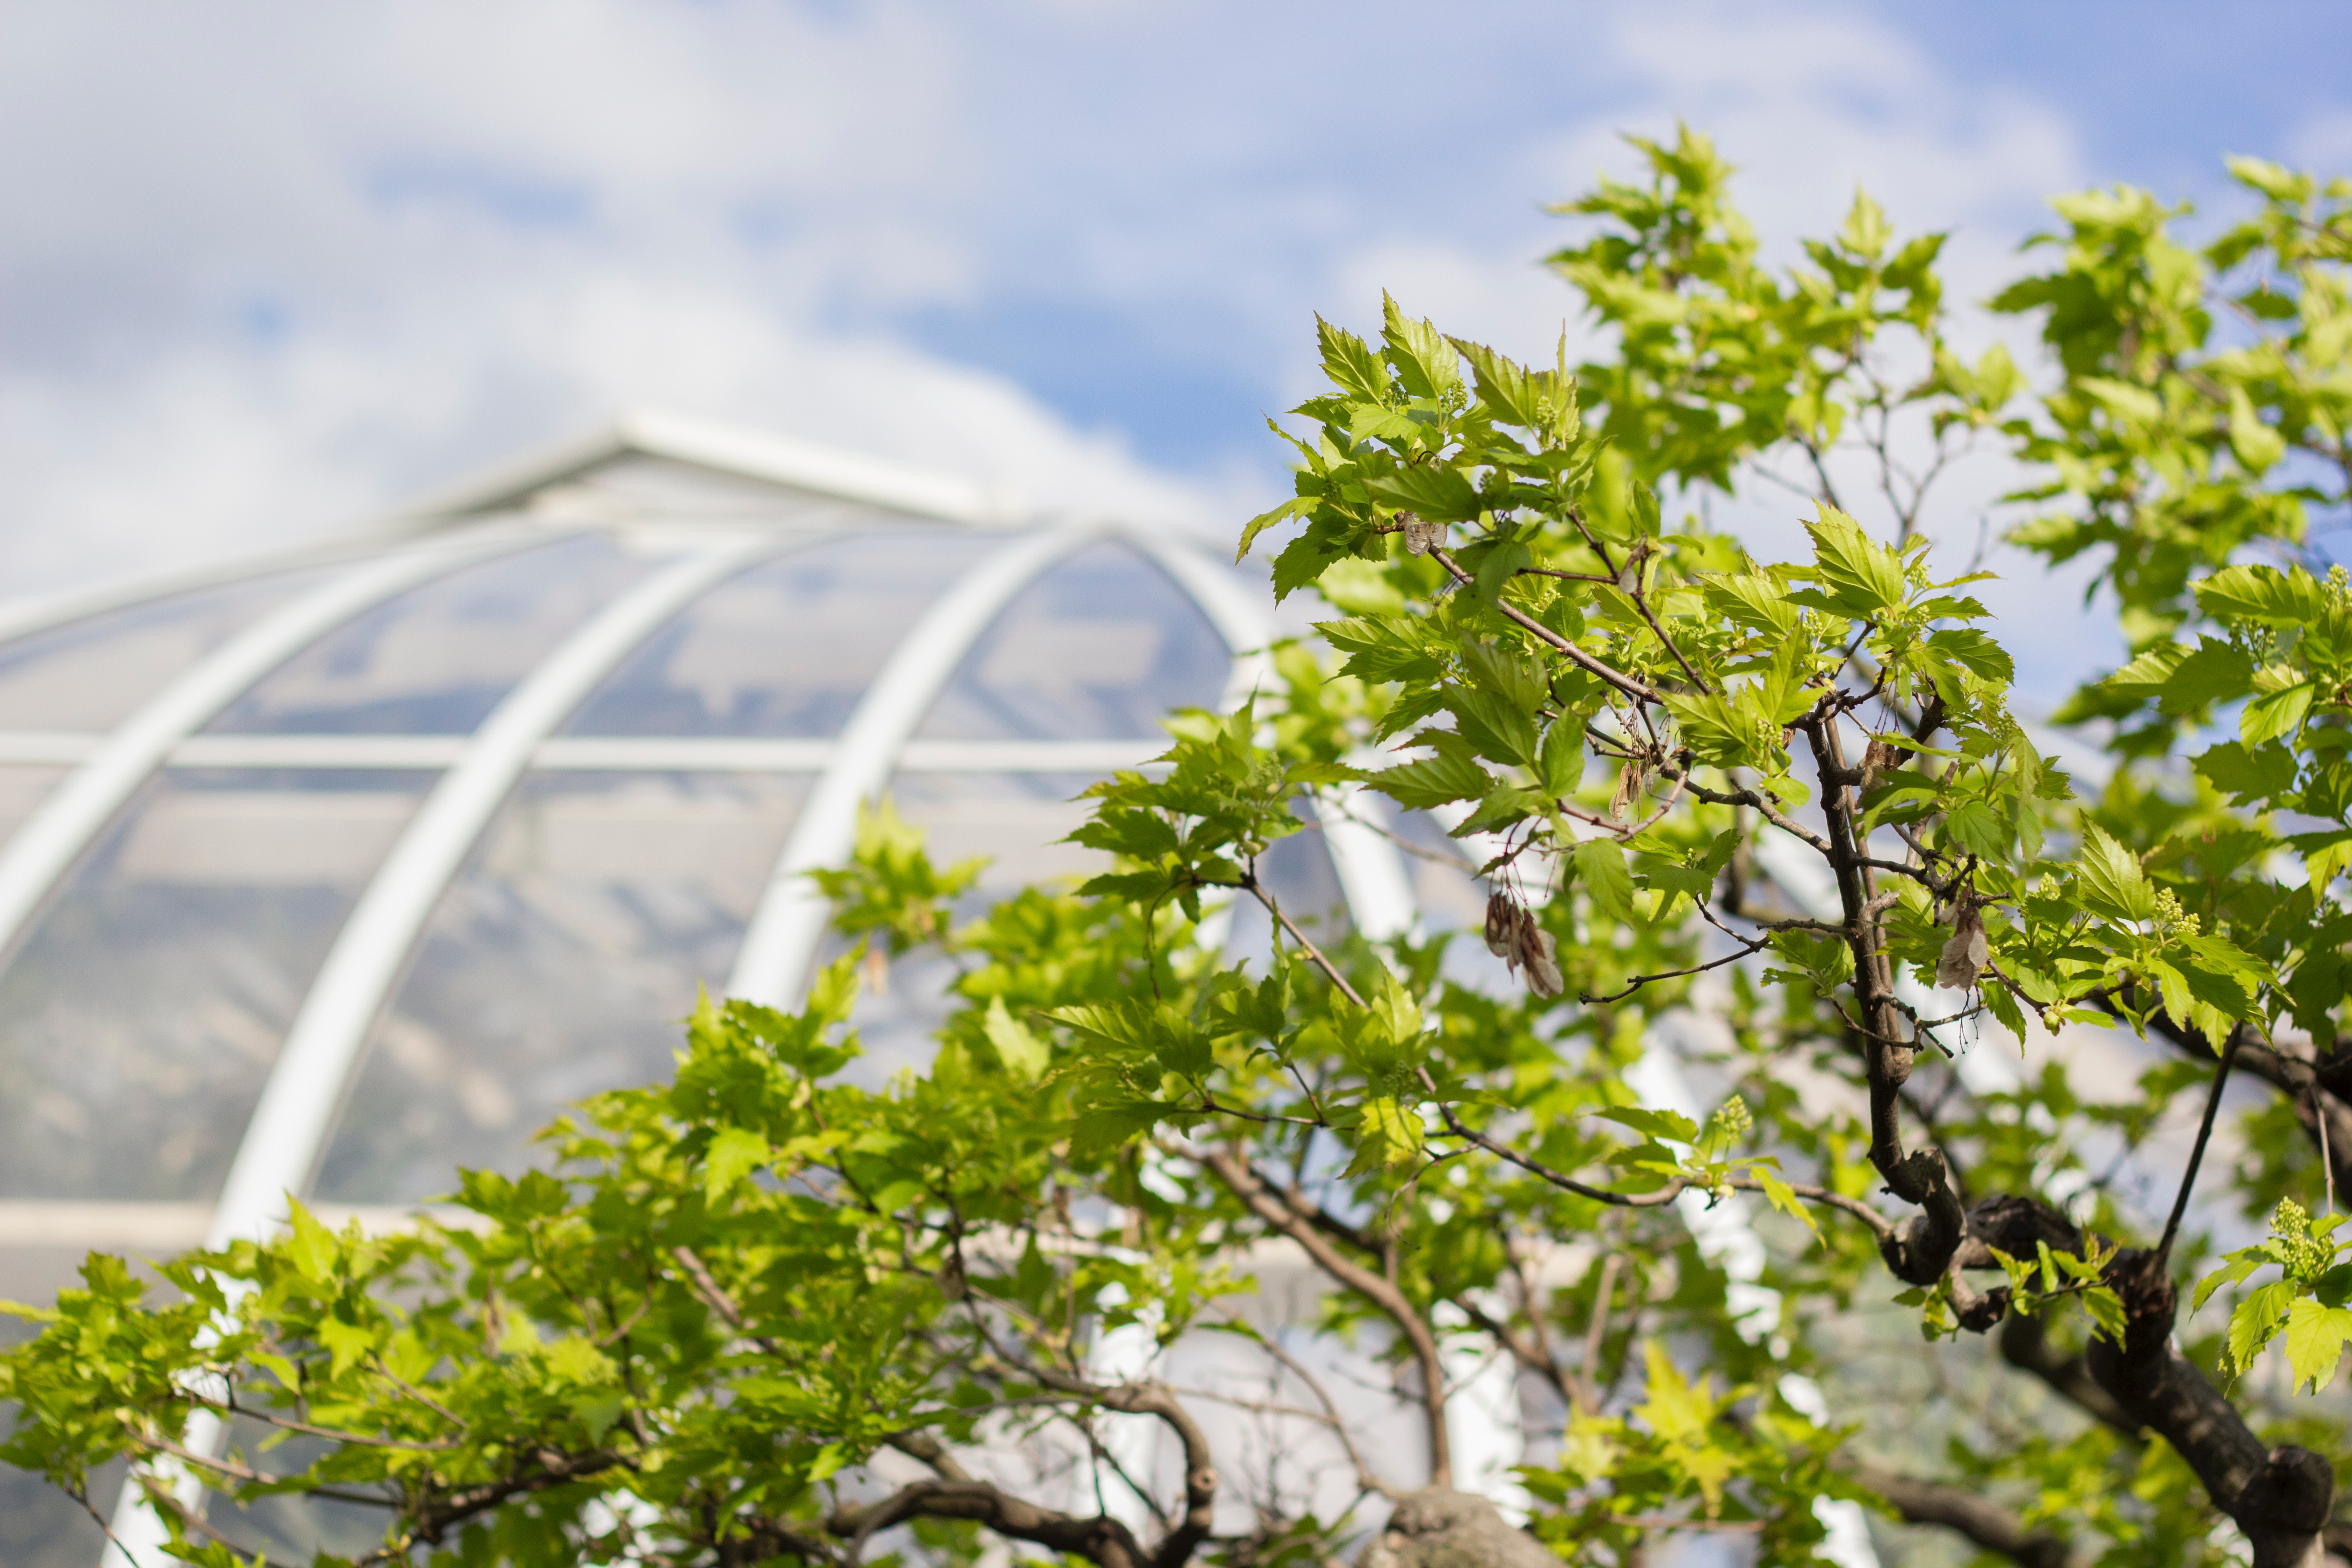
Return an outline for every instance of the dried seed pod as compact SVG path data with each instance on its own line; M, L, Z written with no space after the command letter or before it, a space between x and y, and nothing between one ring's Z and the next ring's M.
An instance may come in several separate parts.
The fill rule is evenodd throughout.
M1524 910L1520 911L1518 952L1519 964L1525 968L1527 984L1535 995L1547 998L1559 995L1564 988L1563 977L1557 962L1555 941L1551 934L1540 929L1531 912Z
M1975 984L1979 974L1989 962L1989 945L1979 908L1963 900L1956 908L1953 935L1940 951L1936 984L1946 989L1965 990Z
M1563 976L1558 965L1554 938L1542 930L1531 911L1500 890L1489 895L1484 934L1490 952L1504 959L1509 971L1516 976L1524 972L1526 983L1535 994L1544 997L1558 996L1564 989Z
M1491 894L1486 909L1484 931L1485 940L1491 954L1509 960L1516 950L1517 908L1505 892L1497 890Z
M1622 820L1633 801L1638 798L1647 781L1647 771L1640 759L1629 759L1623 765L1609 806L1609 815Z

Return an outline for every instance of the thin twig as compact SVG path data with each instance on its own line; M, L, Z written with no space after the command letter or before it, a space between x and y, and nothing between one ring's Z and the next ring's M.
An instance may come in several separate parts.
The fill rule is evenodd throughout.
M2307 1087L2314 1120L2317 1133L2326 1184L2326 1212L2332 1215L2336 1209L2336 1188L2326 1112L2319 1100L2317 1081L2315 1076Z
M1253 874L1245 877L1241 886L1260 902L1307 956L1348 999L1360 1008L1368 1008L1368 1005L1332 962L1307 938L1265 892Z
M1599 1374L1600 1360L1604 1347L1613 1288L1623 1261L1621 1254L1612 1251L1602 1262L1592 1310L1586 1328L1579 1381L1583 1391L1587 1415L1597 1411L1601 1395Z
M1494 605L1503 616L1591 673L1644 704L1657 701L1656 689L1598 659L1572 641L1549 629L1498 597ZM1461 585L1472 585L1475 579L1459 566L1445 549L1432 549L1429 557L1437 561Z
M2241 1024L2233 1026L2226 1037L2198 1132L2157 1252L2159 1262L2168 1258L2169 1250L2179 1231L2218 1111L2222 1092L2244 1026Z
M1738 962L1768 947L1769 940L1756 940L1740 951L1712 961L1685 968L1635 976L1618 991L1604 994L1580 994L1579 1002L1588 1005L1614 1002L1631 994L1643 986L1662 980L1693 975Z

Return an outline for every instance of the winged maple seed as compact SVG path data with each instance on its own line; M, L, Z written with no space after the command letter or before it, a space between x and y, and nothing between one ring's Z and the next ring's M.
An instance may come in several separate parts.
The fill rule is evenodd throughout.
M1937 974L1938 987L1963 991L1973 985L1989 961L1989 947L1980 909L1964 897L1956 910L1954 933L1941 950Z
M1502 958L1515 976L1524 970L1526 984L1535 995L1547 998L1560 995L1565 986L1557 961L1554 938L1541 929L1531 911L1501 890L1491 893L1486 915L1485 938L1490 952Z

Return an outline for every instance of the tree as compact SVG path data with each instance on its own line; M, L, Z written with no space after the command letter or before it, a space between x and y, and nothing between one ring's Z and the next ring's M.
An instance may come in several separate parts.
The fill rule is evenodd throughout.
M1239 713L1172 715L1167 766L1097 784L1079 841L1113 858L1105 875L971 910L971 867L941 868L886 810L828 885L845 931L887 952L943 952L958 967L934 1064L877 1091L846 1079L859 954L826 969L800 1013L709 1003L692 1019L674 1083L600 1096L549 1134L553 1173L461 1175L472 1225L388 1238L331 1233L298 1206L285 1237L164 1265L168 1299L104 1256L0 1364L21 1423L1 1455L74 1489L120 1455L146 1463L186 1560L230 1568L281 1493L369 1511L352 1562L728 1563L976 1559L991 1538L1112 1568L1323 1562L1362 1533L1219 1450L1207 1400L1102 1350L1231 1334L1304 1394L1267 1415L1321 1427L1363 1495L1396 1503L1365 1563L1635 1562L1663 1532L1723 1531L1769 1562L1807 1562L1825 1535L1820 1500L1853 1499L2022 1564L2352 1559L2335 1477L2352 1456L2330 1388L2352 1321L2335 1188L2352 1174L2352 1069L2342 1000L2352 827L2352 584L2310 569L2305 528L2352 500L2352 186L2234 162L2255 212L2201 248L2174 237L2180 213L2129 190L2062 199L2056 260L1994 301L2041 321L2047 385L2032 391L2004 349L1957 355L1929 235L1901 242L1868 198L1795 269L1766 267L1708 143L1688 133L1572 207L1596 228L1553 260L1616 343L1600 363L1529 366L1388 307L1378 343L1320 326L1327 391L1296 410L1297 494L1243 533L1281 531L1276 593L1317 592L1336 612ZM1929 569L1936 476L1971 442L2024 461L2046 513L2015 536L2053 562L2087 554L2121 614L2134 657L2057 715L2106 748L2108 779L2074 778L2007 703L2014 670L1980 604ZM1443 936L1317 937L1261 876L1276 841L1372 800L1441 817L1491 891L1481 937L1517 983L1472 984ZM1227 1309L1270 1247L1320 1276L1320 1327L1388 1363L1423 1431L1410 1466L1352 1438L1346 1405L1290 1345ZM1524 1470L1528 1529L1454 1491L1446 1405L1465 1351L1504 1358L1559 1420ZM1948 1447L1905 1452L1844 1366L1891 1297L1970 1403L1927 1417ZM2136 1084L2085 1104L2059 1072L1971 1090L1950 1058L2087 1026L2154 1045ZM1698 1011L1721 1021L1707 1115L1665 1109L1628 1082L1647 1045ZM1769 563L1680 510L1710 489L1801 496L1810 551ZM1743 1293L1696 1234L1723 1205L1751 1206L1768 1257ZM1265 910L1271 953L1240 963L1219 934L1235 901ZM2230 1169L2211 1141L2230 1083L2259 1085ZM1122 1460L1138 1426L1165 1433L1165 1476ZM2110 1179L2123 1162L2162 1162L2148 1205ZM184 1440L196 1415L233 1421L225 1457ZM203 1518L173 1489L190 1471L225 1500ZM1239 1491L1255 1523L1220 1529L1219 1495Z

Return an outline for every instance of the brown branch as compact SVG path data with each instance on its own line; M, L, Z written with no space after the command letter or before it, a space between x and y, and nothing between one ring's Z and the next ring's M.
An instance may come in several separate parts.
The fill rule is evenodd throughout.
M1850 790L1857 773L1846 766L1837 725L1816 717L1799 721L1811 749L1822 790L1821 805L1830 844L1826 858L1835 877L1853 967L1853 988L1862 1016L1855 1027L1863 1037L1871 1123L1870 1160L1892 1194L1920 1210L1894 1238L1882 1240L1882 1255L1897 1277L1913 1285L1930 1286L1942 1278L1967 1230L1966 1212L1949 1180L1941 1152L1931 1145L1906 1152L1900 1122L1901 1090L1912 1069L1916 1047L1903 1037L1891 967L1881 928L1864 913L1874 895L1857 831L1858 805Z
M1328 1277L1368 1300L1391 1318L1409 1344L1422 1376L1431 1462L1431 1486L1448 1487L1452 1484L1450 1443L1444 1419L1444 1375L1439 1346L1426 1319L1415 1309L1396 1282L1342 1256L1321 1230L1303 1218L1238 1156L1223 1151L1202 1151L1194 1157L1261 1221L1296 1242Z
M1864 1463L1848 1470L1854 1479L1885 1499L1908 1524L1938 1526L1955 1531L1982 1550L2002 1555L2027 1568L2072 1568L2077 1561L2064 1540L2047 1531L2031 1529L2013 1512L1971 1490L1905 1476Z
M1571 641L1545 626L1499 598L1493 602L1498 613L1579 666L1626 695L1645 703L1657 701L1658 694L1652 687L1605 664ZM1429 552L1459 584L1474 585L1475 577L1463 570L1445 549L1434 548Z
M865 1506L845 1505L835 1509L826 1522L828 1531L853 1542L849 1553L854 1558L864 1542L881 1531L919 1517L972 1521L1008 1539L1023 1541L1081 1557L1104 1568L1150 1568L1154 1562L1124 1522L1107 1515L1081 1517L1045 1508L1009 1494L984 1481L938 1479L915 1482L879 1502Z
M1150 1568L1181 1568L1207 1537L1213 1525L1219 1479L1205 1433L1168 1384L1145 1380L1105 1388L1046 1369L1034 1369L1032 1374L1051 1387L1083 1394L1102 1408L1122 1414L1147 1415L1160 1419L1177 1437L1184 1454L1185 1510L1179 1523L1142 1562Z
M2032 1375L2095 1419L2137 1442L2140 1429L2116 1399L2094 1379L2083 1354L2062 1355L2050 1343L2042 1318L2012 1312L2002 1323L1997 1342L2001 1358L2010 1365Z
M2092 1373L2137 1425L2153 1429L2189 1462L2216 1506L2232 1518L2252 1546L2252 1568L2306 1568L2321 1552L2320 1531L2329 1521L2334 1500L2333 1468L2323 1456L2296 1446L2270 1447L2252 1432L2236 1408L2171 1342L2177 1307L2176 1287L2160 1258L2151 1251L2126 1248L2109 1265L2105 1278L2124 1304L2127 1328L2122 1343L2095 1334L2085 1359Z
M2224 1041L2202 1117L2156 1254L2159 1263L2168 1258L2185 1213L2215 1121L2233 1058L2246 1026L2241 1023L2233 1026Z
M1316 966L1322 971L1339 992L1360 1009L1368 1005L1341 972L1297 926L1265 890L1254 874L1245 874L1240 885L1262 904Z

